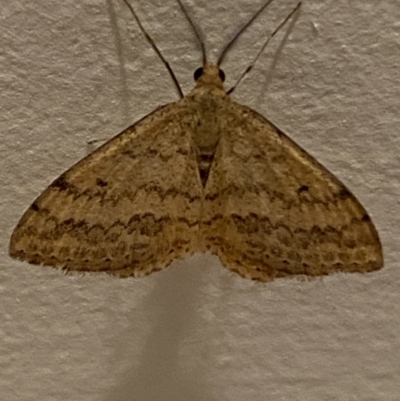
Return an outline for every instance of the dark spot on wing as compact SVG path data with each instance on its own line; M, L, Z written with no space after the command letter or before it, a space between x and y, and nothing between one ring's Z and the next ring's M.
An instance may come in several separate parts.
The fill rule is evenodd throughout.
M364 216L360 219L364 222L370 222L371 220L369 216L367 215L369 214L364 214Z
M58 179L55 180L51 186L56 187L60 189L60 191L64 191L67 190L69 185L65 177L65 175L61 175Z
M96 179L96 184L101 187L105 187L109 184L107 182L99 178Z
M309 187L307 185L303 185L297 189L298 194L300 194L301 193L309 190Z
M350 197L351 197L351 195L349 191L345 188L342 188L338 194L338 197L342 200L344 200Z

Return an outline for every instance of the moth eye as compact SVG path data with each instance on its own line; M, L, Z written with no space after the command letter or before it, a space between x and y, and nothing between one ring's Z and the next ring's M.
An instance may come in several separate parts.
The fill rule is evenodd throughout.
M225 80L225 74L223 70L219 69L219 76L222 82L226 81Z
M197 69L194 73L194 80L197 81L203 74L203 68L201 67Z

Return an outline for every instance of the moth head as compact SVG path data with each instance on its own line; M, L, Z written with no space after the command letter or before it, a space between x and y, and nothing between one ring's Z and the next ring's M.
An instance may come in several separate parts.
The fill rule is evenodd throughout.
M197 82L199 79L204 73L204 68L202 67L198 67L200 68L196 69L193 75L194 75L194 80ZM219 68L218 69L218 74L221 81L224 82L225 80L225 74L223 70Z
M205 88L207 87L211 89L213 88L219 90L224 90L223 83L225 79L225 75L223 71L216 65L211 63L207 63L202 67L198 68L194 73L194 78L196 82L196 87L200 87Z

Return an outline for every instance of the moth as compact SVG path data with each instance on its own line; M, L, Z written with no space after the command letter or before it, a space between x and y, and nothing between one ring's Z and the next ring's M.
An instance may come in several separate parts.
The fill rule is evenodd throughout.
M70 271L105 272L122 277L139 277L164 268L176 259L198 252L210 252L218 256L224 266L246 278L267 281L280 277L299 275L316 276L339 272L370 272L383 267L382 249L377 232L366 211L350 191L331 173L269 121L255 111L232 100L223 85L224 73L219 67L223 57L215 64L208 62L202 42L203 64L194 74L196 83L192 91L178 101L158 108L77 163L53 182L33 203L20 220L11 237L9 252L12 257L31 263L59 267ZM125 0L153 49L155 44L142 26L130 4ZM197 27L188 19L198 37ZM179 4L187 17L185 9L179 0ZM175 78L165 62L175 82Z

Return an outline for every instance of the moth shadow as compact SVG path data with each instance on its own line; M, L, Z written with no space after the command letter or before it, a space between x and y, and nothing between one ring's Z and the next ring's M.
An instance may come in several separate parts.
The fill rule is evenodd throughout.
M263 74L262 82L258 81L258 87L260 88L258 92L259 94L255 103L256 104L261 106L264 103L265 95L268 91L268 88L273 78L274 71L275 71L285 46L295 26L300 15L300 13L295 13L293 17L290 21L289 25L282 39L279 43L279 45L273 56L272 61L265 74Z
M139 356L135 358L131 352L132 362L119 381L104 398L104 401L125 401L136 399L143 401L165 400L184 401L211 401L216 400L207 390L207 364L196 348L192 360L188 355L199 340L198 330L201 324L198 320L198 306L201 302L204 272L208 258L201 253L186 260L176 262L164 271L156 274L156 283L154 288L143 302L144 315L148 320L145 325L152 326ZM124 340L117 340L115 344L121 344L120 349L115 349L118 356L113 358L116 362L123 364L129 353L129 340L135 339L135 333L144 327L137 327L135 323L135 316L132 316L132 323L128 330L132 333L124 333Z

